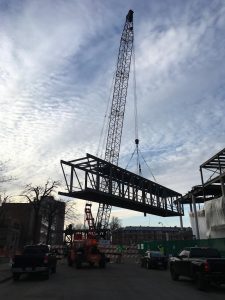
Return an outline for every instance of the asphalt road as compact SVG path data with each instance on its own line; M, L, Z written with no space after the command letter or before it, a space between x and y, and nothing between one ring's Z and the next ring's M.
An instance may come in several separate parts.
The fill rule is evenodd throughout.
M66 299L93 300L97 299L112 300L143 300L148 299L159 300L190 300L225 299L225 287L220 288L210 287L209 292L202 292L197 290L192 282L187 279L183 279L177 282L171 280L169 271L159 270L150 270L144 269L136 264L108 264L106 269L91 268L85 268L78 270L74 268L70 268L65 264L60 264L57 269L57 273L52 275L49 280L44 280L40 277L22 277L18 283L11 280L0 285L0 299L8 300L23 299L51 299L58 300Z

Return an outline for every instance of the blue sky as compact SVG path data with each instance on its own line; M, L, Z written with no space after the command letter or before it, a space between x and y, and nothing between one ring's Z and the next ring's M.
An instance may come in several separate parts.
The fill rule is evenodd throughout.
M60 159L69 160L81 157L87 153L96 154L100 133L103 123L116 63L120 38L128 9L134 10L134 23L137 93L140 148L154 175L159 183L184 194L193 186L200 183L199 165L224 147L225 69L225 1L213 0L121 1L85 0L81 1L41 0L0 1L0 139L0 159L8 162L9 173L19 179L7 191L16 195L25 183L42 184L49 178L56 180L63 180L60 165ZM131 71L120 156L120 166L125 167L130 158L134 148L134 91ZM152 216L144 218L143 214L120 209L113 209L113 214L121 219L124 226L133 225L157 225L159 221L168 226L179 225L179 218L161 218ZM82 216L85 202L77 199L77 207ZM143 175L152 180L149 170L143 165ZM189 226L188 208L183 223ZM92 211L96 212L97 206Z

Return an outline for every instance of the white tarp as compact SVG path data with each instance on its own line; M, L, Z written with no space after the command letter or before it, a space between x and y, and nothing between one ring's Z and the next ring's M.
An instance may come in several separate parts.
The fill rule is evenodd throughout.
M197 215L199 228L200 239L211 238L224 238L225 236L225 198L223 197L219 197L221 198L211 200L204 203L204 209L197 211ZM194 214L195 213L191 212L189 213L191 225L193 232L194 235L197 236L196 231L196 226L195 221Z
M206 227L205 210L203 209L198 211L197 210L197 215L199 230L200 239L205 239L207 238L206 233ZM194 214L195 213L191 212L189 214L191 226L192 227L193 235L195 235L197 238L197 233L195 221Z
M224 197L220 197L220 198L212 200L205 202L205 213L206 223L207 233L206 233L208 238L224 238L225 236L225 199Z

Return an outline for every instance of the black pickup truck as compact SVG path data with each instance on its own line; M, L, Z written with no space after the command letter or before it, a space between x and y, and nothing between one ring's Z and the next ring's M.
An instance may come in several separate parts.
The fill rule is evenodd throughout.
M13 258L11 271L12 271L14 281L19 280L20 276L23 274L37 273L41 273L46 279L49 279L50 272L55 273L56 271L57 260L55 254L51 252L49 246L41 244L42 245L31 245L25 246L22 255L17 255Z
M171 276L173 280L178 280L179 276L183 276L188 277L192 279L196 282L198 289L202 290L206 290L210 283L221 284L225 284L225 259L221 257L220 253L217 249L211 248L191 247L183 249L178 256L170 258L170 270Z

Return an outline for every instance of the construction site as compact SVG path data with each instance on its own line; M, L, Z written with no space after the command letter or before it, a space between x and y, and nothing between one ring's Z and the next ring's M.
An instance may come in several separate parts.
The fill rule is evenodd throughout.
M18 197L23 197L27 202L9 202L10 197L0 198L0 270L1 298L8 299L58 299L91 298L115 300L132 299L151 297L155 299L208 299L206 294L201 292L211 291L209 297L217 300L224 299L225 273L225 149L219 149L220 142L212 149L217 149L213 155L207 148L201 151L196 150L196 156L187 156L187 150L192 151L198 137L208 132L206 130L195 136L190 144L186 140L191 131L186 129L188 134L181 139L185 145L174 140L184 131L178 129L183 125L183 115L177 119L173 129L177 132L169 138L168 144L163 144L162 140L167 137L170 125L166 128L164 117L158 121L164 133L158 138L158 143L152 151L145 145L148 159L142 154L142 142L139 125L139 109L146 110L138 104L136 72L134 26L134 11L129 9L122 26L118 25L117 13L111 9L104 16L105 7L96 6L97 15L103 17L99 23L92 11L94 7L87 8L86 3L79 6L77 2L70 5L56 1L59 6L59 15L53 16L60 24L64 8L68 17L80 19L77 24L85 24L88 33L80 38L86 41L92 29L90 24L96 25L91 41L81 46L77 33L76 50L84 55L83 60L75 59L72 45L68 55L65 44L56 60L59 65L65 58L66 68L48 72L51 83L37 84L39 89L49 85L55 93L56 85L60 92L52 101L51 105L46 102L42 110L53 111L59 107L59 117L54 133L61 129L60 142L44 127L48 137L42 141L50 140L49 147L42 149L38 163L40 168L41 159L49 160L53 174L59 169L61 178L58 182L48 179L44 186L37 186L27 183L24 190ZM99 28L107 32L112 24L113 40L118 35L118 51L109 99L99 140L96 139L97 129L92 132L90 127L97 126L93 119L98 119L103 106L103 100L90 117L95 104L88 110L93 94L84 93L87 77L94 77L96 65L104 63L93 59L101 48L96 41L105 43L105 33L101 35ZM155 41L161 38L164 26L149 22L150 17L142 8L142 16L147 19L138 23L142 28L149 27L145 34L139 36L151 40L148 35L155 35ZM89 127L81 133L81 144L79 144L79 131L83 130L83 123L74 129L74 120L82 114L79 109L86 96L87 98L83 112ZM61 88L65 85L65 98L69 93L69 86L80 79L82 83L76 96L73 95L77 87L71 88L71 98L61 104ZM173 31L178 15L177 11L170 20L169 39L160 45L163 53L172 35L172 42L177 38ZM192 13L190 13L192 24L182 20L182 41L188 40L188 53L190 36L183 33L184 28L190 27L195 40L195 29ZM189 94L187 103L178 102L182 110L177 109L167 120L171 120L192 105ZM127 217L125 210L138 213L138 219L149 220L148 227L144 221L140 225L134 222L134 215ZM163 112L168 115L173 109L172 93L161 102L161 109L167 100L169 109ZM126 109L130 102L133 97L133 120L130 113L129 124L126 124ZM132 127L134 133L132 139L133 149L126 143L126 155L123 150L124 134L129 141ZM178 85L174 69L168 68L174 85ZM63 27L59 30L63 37L73 23L68 23L69 27ZM83 70L83 65L93 64L88 75ZM199 166L199 180L194 176L196 161ZM150 118L147 111L148 123L142 122L142 130L145 125L149 126L154 110ZM96 47L92 53L85 52L87 45ZM184 161L195 157L195 163L191 162L183 166ZM105 98L105 94L101 91L95 101ZM115 216L117 210L124 212L121 219ZM157 147L162 144L169 147L157 152ZM130 226L122 226L125 218L129 218ZM178 55L182 43L177 42L178 50L171 59ZM154 82L151 97L144 91L146 99L154 96ZM149 104L148 111L152 105L159 105L157 99ZM73 101L80 101L75 108L71 113ZM26 180L30 179L29 167L26 171ZM193 186L185 186L196 181L201 183ZM156 14L151 3L151 17ZM79 31L79 26L75 27L72 36ZM141 45L148 52L148 43ZM165 9L164 5L160 10L160 18ZM47 23L53 22L46 13ZM74 63L79 70L75 76ZM83 144L88 145L88 151L84 151ZM147 73L151 66L151 59L148 63ZM205 122L204 116L199 116L200 121ZM155 163L153 169L147 161ZM156 67L163 55L157 58ZM105 54L111 58L113 51ZM209 157L200 161L208 152ZM148 158L155 153L155 160ZM150 227L150 215L154 220ZM184 185L187 192L183 193L176 190L183 191ZM163 85L163 79L159 84L158 89ZM57 156L57 167L53 162ZM46 41L51 37L48 31ZM40 151L37 147L34 157ZM184 172L189 172L188 177L184 176ZM150 81L146 80L146 85L150 86ZM88 140L94 131L93 139ZM69 129L71 135L65 136ZM164 154L167 158L162 164ZM68 209L70 203L78 205L72 206ZM31 62L28 58L26 67ZM180 164L176 169L173 164ZM42 120L46 117L40 113ZM195 86L199 89L199 81ZM34 138L40 134L38 130ZM54 48L60 43L54 43ZM65 82L59 81L65 77ZM68 42L72 43L69 35ZM78 223L82 217L82 224ZM185 65L184 72L188 71ZM189 83L186 93L190 88ZM166 55L170 56L170 50Z
M99 157L88 153L82 157L71 160L61 159L61 166L66 186L65 190L58 192L62 196L86 201L84 214L86 226L84 230L76 230L68 227L65 233L65 243L71 247L78 240L94 240L112 249L109 232L109 225L112 206L141 212L145 216L149 214L166 218L171 217L180 217L180 232L184 233L188 230L182 226L185 207L190 207L190 219L192 231L188 238L190 246L196 244L201 245L213 245L214 238L217 246L224 254L225 248L225 192L224 188L225 166L225 148L200 165L201 185L195 186L185 195L157 183L153 174L153 181L142 176L142 166L140 160L141 152L139 146L137 99L135 95L135 136L134 140L135 148L131 158L135 157L136 173L132 172L119 166L119 160L128 87L131 63L135 56L133 44L134 39L133 20L133 13L132 9L127 14L120 41L111 102L111 107L108 118L106 138L104 146L105 152L104 157ZM159 240L153 235L149 237L142 235L142 240L134 239L137 249L137 244L144 249L143 243ZM160 235L166 249L166 243L173 240L173 236L169 236L168 232ZM96 217L92 212L92 202L98 203L98 209ZM177 235L176 240L186 240L185 235ZM121 244L128 240L119 240L117 235L117 242ZM157 242L153 248L157 248ZM181 241L179 248L183 246Z

